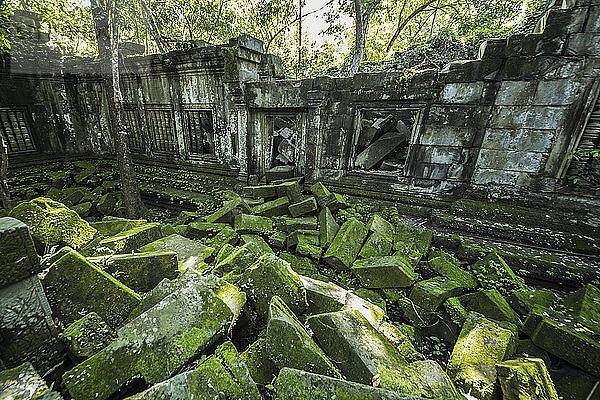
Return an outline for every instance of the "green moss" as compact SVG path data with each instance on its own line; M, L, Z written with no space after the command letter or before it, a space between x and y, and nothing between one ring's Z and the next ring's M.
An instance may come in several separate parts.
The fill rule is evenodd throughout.
M512 270L500 256L494 250L484 258L471 266L471 270L480 284L485 289L497 289L501 294L506 295L514 290L527 289L522 278L516 276Z
M94 311L71 324L59 335L62 341L66 343L69 353L73 357L77 360L88 358L107 346L110 342L116 338L115 334L103 320Z
M438 276L430 279L418 282L413 286L409 297L416 305L429 311L435 311L448 299L456 296L462 293L465 289L459 282L453 281L447 278Z
M264 385L270 384L276 376L277 368L273 362L267 357L266 338L259 338L253 343L241 354L241 358L247 366L251 376L255 382Z
M161 234L159 223L148 223L119 233L111 237L101 240L98 244L98 249L106 248L115 253L129 253L142 247L160 238ZM103 253L102 249L97 252Z
M326 262L332 266L339 269L349 268L357 257L360 250L367 235L367 231L366 226L355 218L351 218L343 224L334 239L332 243L326 251L323 257Z

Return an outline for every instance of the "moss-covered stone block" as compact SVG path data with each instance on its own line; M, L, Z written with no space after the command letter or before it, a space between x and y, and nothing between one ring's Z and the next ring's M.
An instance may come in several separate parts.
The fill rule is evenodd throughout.
M318 219L320 246L320 247L325 248L329 247L340 228L332 214L329 208L325 207L319 212Z
M495 364L514 354L516 339L516 327L508 324L506 328L495 322L488 320L480 314L474 312L470 312L462 328L458 339L454 347L447 366L447 372L455 385L465 393L469 393L478 399L489 400L493 399L495 383L497 378Z
M427 264L430 269L436 273L441 275L451 280L458 282L467 289L473 289L478 286L478 282L471 273L461 268L458 260L446 253L446 254L431 258L428 260Z
M317 203L315 197L310 197L293 204L290 204L288 208L290 213L294 218L303 216L317 211Z
M318 246L320 242L319 237L319 231L315 230L309 230L301 229L293 232L288 235L287 240L287 245L288 249L292 248L296 246L301 242L312 244Z
M262 253L274 253L270 246L267 243L261 236L248 234L246 235L241 235L241 239L244 244L251 243L257 247L260 251Z
M277 197L277 189L276 185L260 185L258 186L247 186L242 189L243 196L253 198L272 198Z
M189 224L193 222L199 222L202 217L201 213L196 212L183 210L176 219L175 222L176 225L185 224Z
M471 266L472 271L481 286L485 289L497 289L502 295L507 295L513 290L527 290L527 287L524 283L522 278L516 276L512 270L500 256L494 251L482 259Z
M358 278L363 286L369 288L379 288L410 287L420 276L415 273L412 266L406 259L399 256L387 256L385 257L376 257L357 260L352 266L352 271Z
M287 235L283 232L279 231L277 231L270 236L269 235L268 243L273 247L277 249L282 249L286 248Z
M273 254L268 253L261 255L254 264L244 272L239 284L240 288L245 291L261 319L266 320L268 313L270 301L273 296L277 295L286 303L295 314L301 314L307 307L306 291L297 273L292 270L289 263L278 257Z
M218 252L215 257L215 262L214 260L215 265L219 264L220 263L229 255L234 251L235 251L236 247L235 247L230 244L226 243L221 248Z
M257 261L261 254L263 253L259 247L253 243L247 243L242 246L235 248L225 257L215 264L215 271L221 273L228 273L233 272L234 274L238 274L242 273Z
M241 212L250 213L250 208L245 201L238 196L231 200L225 201L222 207L216 210L215 212L204 217L204 222L215 223L225 223L229 224L233 223L235 216Z
M288 208L290 204L288 197L281 197L271 201L269 201L251 208L252 213L256 215L268 217L279 216L288 214Z
M122 192L110 192L103 195L98 201L95 205L96 210L101 214L106 216L113 215L115 211L119 206L122 201Z
M411 338L403 332L403 330L398 326L383 320L376 328L380 332L394 345L407 362L411 362L425 360L425 357L416 348Z
M600 289L590 283L582 288L571 294L564 299L564 304L569 314L575 318L575 320L599 334L600 334Z
M92 222L90 225L97 230L95 240L97 236L101 239L117 235L121 232L125 231L145 225L148 223L145 219L134 220L126 219L118 219L114 218L112 219L105 219L101 221L96 222Z
M261 234L268 235L272 233L273 229L273 224L271 219L267 217L245 214L240 214L235 216L234 228L239 234L250 233Z
M449 316L452 321L461 327L467 317L469 312L461 303L459 299L455 297L451 297L444 302L444 309Z
M158 284L162 279L167 278L172 279L176 278L179 272L178 265L177 253L173 252L148 252L146 253L123 254L86 258L91 262L114 277L127 286L137 292L148 292Z
M107 251L113 253L130 253L143 246L144 246L161 238L162 234L158 223L150 223L121 232L113 236L104 239L99 242L96 248L96 253L103 253Z
M314 230L318 229L318 224L317 217L311 216L313 217L291 218L284 217L282 223L282 230L288 233L291 233L297 230Z
M448 376L438 363L432 360L424 360L410 363L402 368L394 369L390 369L384 368L379 378L379 387L393 391L405 396L412 396L420 398L441 399L455 399L459 398L456 389Z
M558 400L559 398L553 383L543 360L538 358L519 358L517 359L504 361L496 364L496 369L503 395L503 399L508 400L531 400L535 399L554 400Z
M395 231L394 226L389 222L379 215L374 213L369 219L367 223L367 229L371 232L377 232L382 235L388 237L391 241Z
M408 256L413 265L417 265L424 256L426 255L430 248L433 235L432 231L415 226L412 226L404 224L398 224L396 227L393 242L393 248L396 253L403 255Z
M105 347L116 338L116 334L101 317L93 311L68 326L59 336L65 345L69 355L76 364L92 356Z
M213 255L214 249L199 242L189 239L177 234L173 234L164 238L159 239L138 248L137 251L141 253L150 252L161 252L168 251L177 253L178 262L180 269L192 268L192 269L200 267L206 259Z
M259 337L256 341L249 346L240 356L248 368L250 374L255 382L262 385L270 384L277 375L277 368L273 362L269 358L267 354L267 348L266 339L263 337Z
M417 282L413 287L410 293L409 298L417 305L429 311L435 311L448 299L460 295L465 289L461 283L454 281L442 276L438 276L427 280Z
M70 324L90 312L95 312L113 328L119 327L125 320L129 314L140 302L140 296L106 272L91 263L75 251L70 251L50 266L48 272L42 281L43 287L54 315L65 324Z
M224 228L230 225L223 223L196 222L194 222L187 224L188 228L187 237L193 239L198 239L211 237L215 235L220 232Z
M232 322L234 316L230 308L208 287L196 281L190 281L117 331L117 339L105 348L64 374L62 379L65 386L73 398L84 400L103 400L108 398L134 377L140 377L148 384L155 384L168 378L193 357L200 354L218 339L223 336Z
M39 257L36 251L34 243L27 226L22 222L14 218L8 217L2 217L0 220L0 288L27 278L41 270Z
M463 295L458 298L462 306L468 310L477 312L483 315L487 318L499 321L505 321L520 326L521 322L518 316L505 299L498 291L494 289L484 290L473 293Z
M71 210L61 203L55 201L47 198L40 197L26 202L21 203L12 209L8 216L17 219L25 223L29 228L31 235L36 239L44 246L51 247L57 245L67 245L75 249L80 248L92 240L96 231L75 212Z
M557 301L557 297L555 293L549 289L533 290L525 290L519 289L511 292L506 298L512 309L522 316L526 316L530 312L536 307L549 308Z
M324 186L321 182L317 182L311 186L310 189L311 193L315 196L318 202L321 207L326 207L326 204L328 200L332 195L328 188Z
M388 256L391 251L393 243L392 244L391 236L387 236L378 232L372 232L367 239L360 250L359 257L366 258L379 257Z
M336 312L310 316L307 321L318 342L327 354L349 380L366 384L372 384L374 378L385 370L405 367L407 363L398 351L380 332L376 330L362 314L355 310L345 310Z
M319 273L315 262L309 258L283 251L279 253L279 257L288 262L293 270L300 275L306 276L310 277L311 276Z
M268 356L274 363L278 369L285 367L293 368L324 375L342 378L340 373L308 334L294 314L278 296L273 296L270 303L266 337L266 348Z
M307 399L316 400L329 400L333 399L344 400L403 400L407 398L397 393L367 385L311 373L305 371L283 368L274 383L275 391L277 400L303 400Z
M0 399L5 400L60 400L61 396L54 392L51 392L46 383L37 373L31 363L26 362L16 367L0 371Z
M323 257L326 262L333 267L341 270L350 268L352 264L356 259L367 235L367 229L365 225L355 218L351 218L344 223L338 232L333 241L325 253Z
M335 211L343 209L350 207L349 206L348 202L344 196L338 193L334 193L332 192L329 196L320 203L321 207L328 207L331 211Z
M215 235L209 242L210 247L214 248L217 253L221 248L227 244L232 245L236 245L240 238L239 234L235 230L229 226L225 226L222 230Z
M302 200L302 190L298 181L294 180L295 181L284 182L276 185L277 196L284 196L288 198L290 204L296 203Z
M73 211L77 213L80 217L85 218L89 216L92 208L92 203L90 202L85 202L78 204L74 205L71 207Z

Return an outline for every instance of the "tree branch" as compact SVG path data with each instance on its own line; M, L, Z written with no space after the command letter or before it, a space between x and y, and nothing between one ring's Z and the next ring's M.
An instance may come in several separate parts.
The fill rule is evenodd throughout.
M423 4L412 12L403 22L401 19L401 13L399 16L399 21L398 26L391 39L385 51L389 52L393 44L399 36L401 32L412 19L422 12L426 11L429 6L436 0L427 0L427 2Z

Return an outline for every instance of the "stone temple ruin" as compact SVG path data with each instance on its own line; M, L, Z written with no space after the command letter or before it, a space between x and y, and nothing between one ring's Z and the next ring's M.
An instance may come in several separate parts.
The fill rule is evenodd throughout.
M223 44L148 56L124 57L122 71L125 117L140 187L149 212L145 220L125 219L103 83L107 76L97 61L79 58L63 59L48 47L36 15L17 11L13 17L12 55L1 58L0 131L9 148L9 183L15 208L0 215L0 400L9 399L524 399L600 400L600 219L597 183L573 184L581 177L599 173L595 158L570 156L600 147L600 3L596 0L566 0L543 15L538 32L483 42L478 59L457 61L438 71L359 73L352 77L284 80L280 59L264 52L262 42L244 35Z

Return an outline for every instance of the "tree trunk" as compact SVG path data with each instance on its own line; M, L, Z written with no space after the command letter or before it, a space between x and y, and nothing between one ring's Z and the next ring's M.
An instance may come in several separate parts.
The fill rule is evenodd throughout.
M8 212L11 208L10 195L7 182L8 156L8 147L3 138L0 134L0 152L1 156L0 161L0 198L3 206Z
M94 24L97 43L99 58L103 60L108 61L110 57L111 45L109 27L109 20L108 9L104 0L90 0L91 11Z
M160 31L149 8L144 0L140 0L140 2L143 14L144 22L146 26L147 31L149 31L153 37L156 44L160 53L164 53L168 51L168 47L165 42L162 38ZM190 32L190 40L191 38L191 30Z
M355 16L355 46L353 58L352 63L349 69L349 74L352 75L356 74L358 72L359 68L362 58L364 43L364 24L362 8L362 0L354 0Z
M118 163L122 187L124 204L127 210L128 217L133 218L139 217L143 215L145 211L145 207L142 201L136 176L130 153L128 147L128 134L123 117L123 99L120 87L119 74L119 57L118 42L119 34L118 30L119 18L119 0L114 0L111 12L112 16L111 27L111 63L112 79L111 84L112 88L112 92L107 92L109 98L112 93L112 101L109 101L109 107L110 119L114 133L116 155Z

